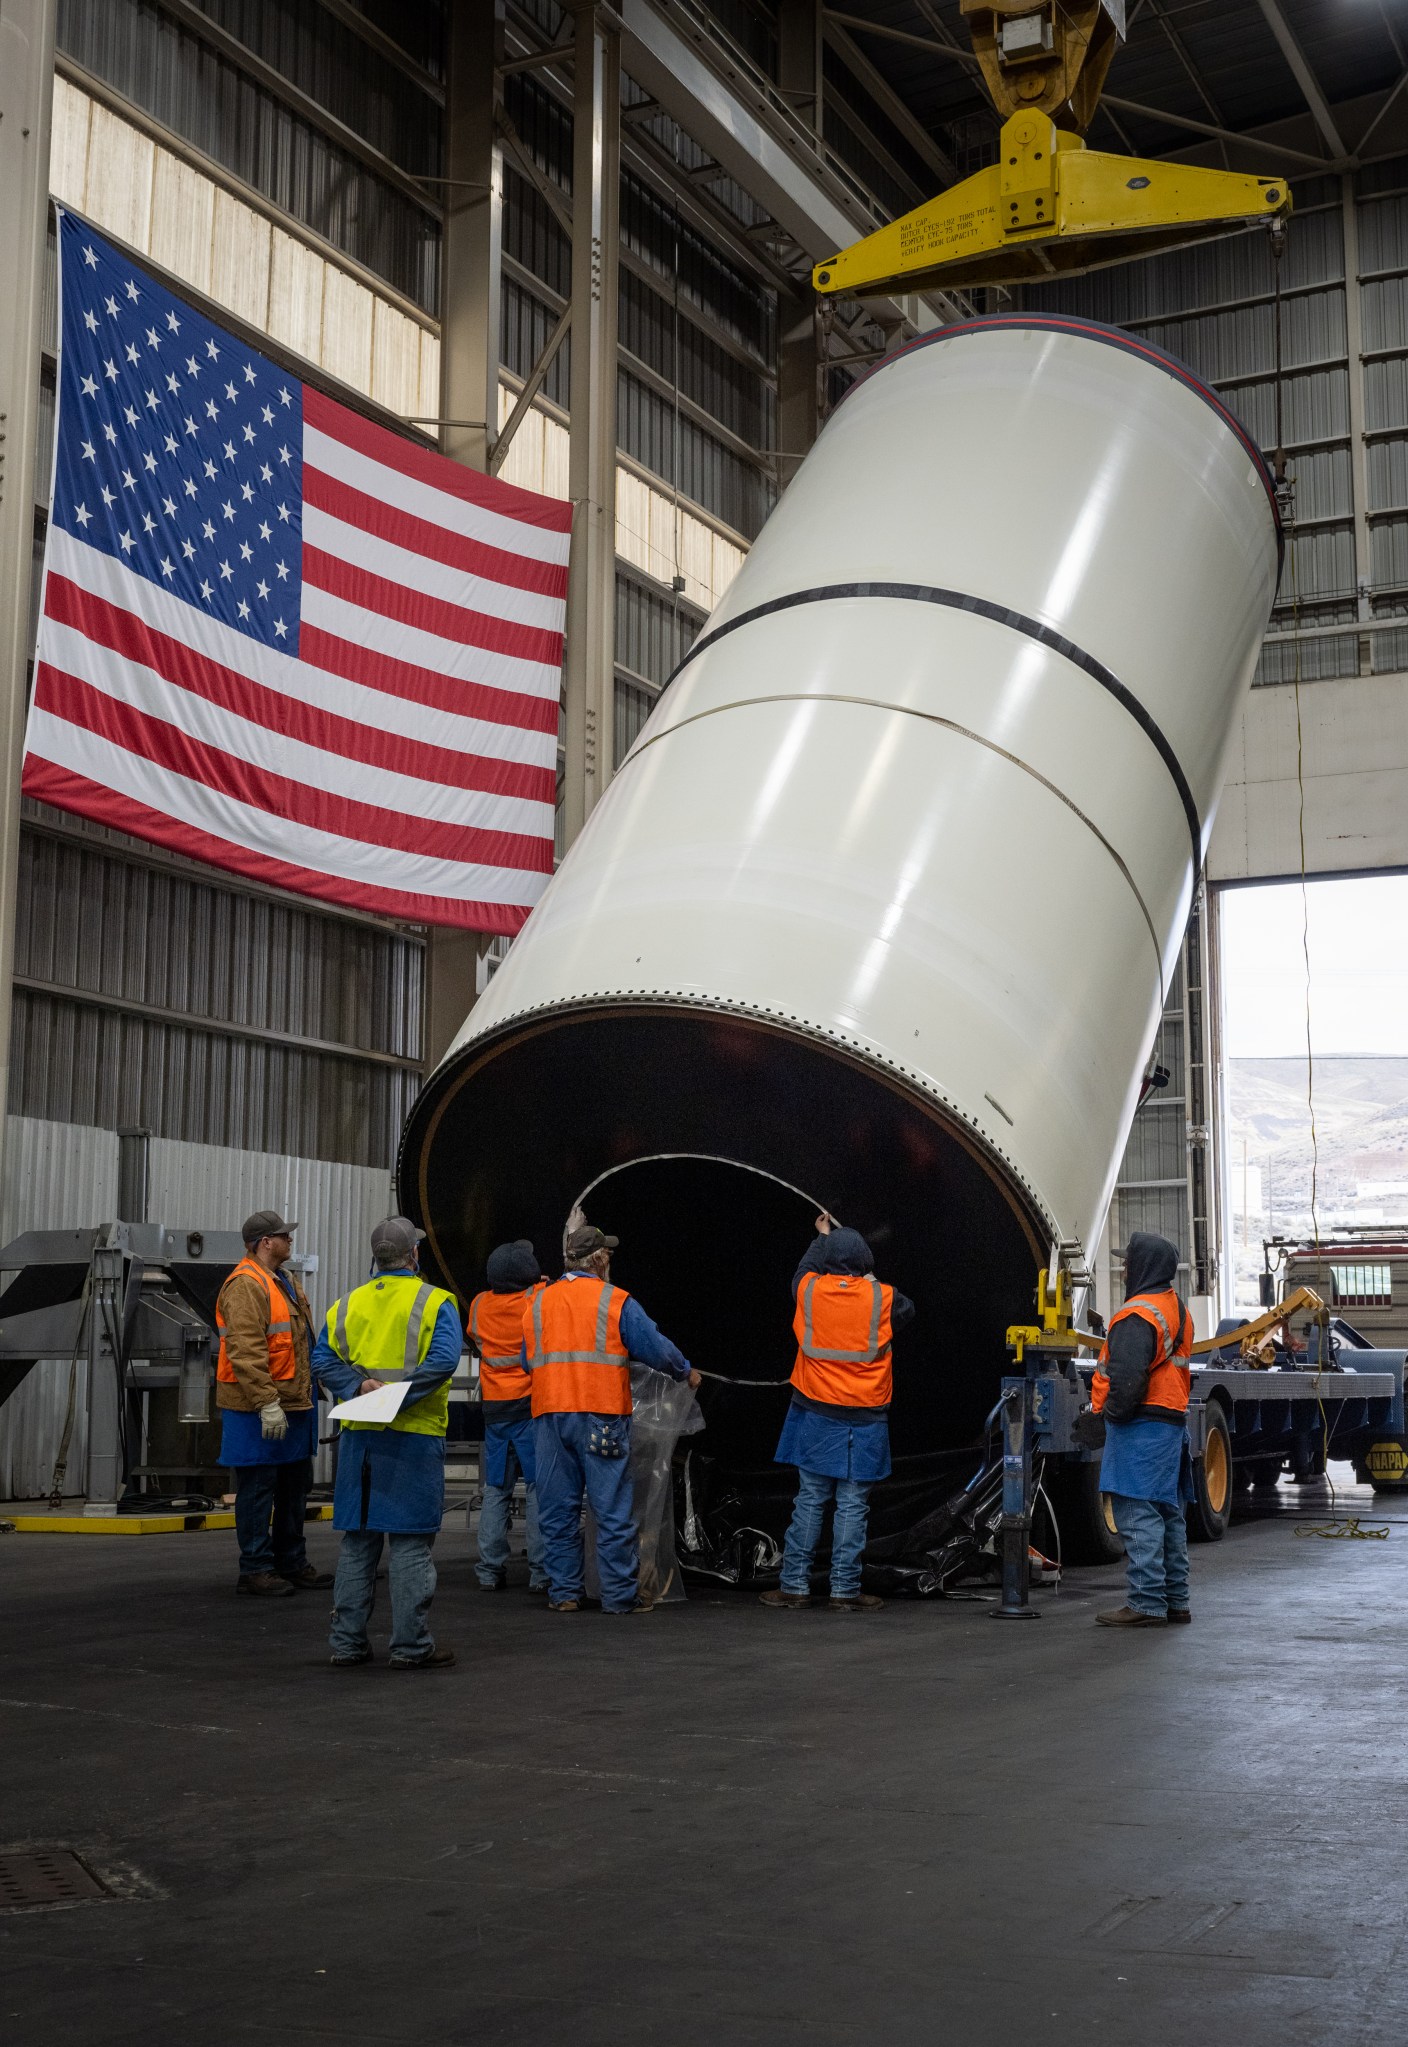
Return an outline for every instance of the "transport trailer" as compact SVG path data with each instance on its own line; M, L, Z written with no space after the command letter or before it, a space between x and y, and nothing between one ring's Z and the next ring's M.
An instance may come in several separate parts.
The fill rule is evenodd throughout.
M1196 1491L1187 1522L1194 1540L1217 1541L1226 1531L1237 1491L1273 1487L1287 1470L1302 1483L1323 1475L1328 1459L1350 1461L1360 1479L1382 1490L1408 1486L1408 1440L1405 1436L1404 1387L1408 1352L1373 1348L1351 1325L1328 1315L1313 1293L1302 1290L1251 1324L1228 1327L1195 1346L1187 1423ZM930 1570L920 1590L938 1591L972 1559L975 1545L996 1544L1003 1561L1002 1615L1028 1613L1029 1547L1038 1501L1044 1497L1059 1528L1064 1558L1073 1562L1114 1561L1122 1549L1099 1484L1099 1453L1080 1443L1076 1418L1088 1403L1095 1362L1078 1354L1094 1341L1072 1324L1064 1272L1038 1282L1039 1323L1007 1332L1013 1366L991 1418L1001 1430L1001 1447L926 1531ZM1310 1307L1315 1318L1304 1345L1294 1341L1290 1317L1300 1307Z

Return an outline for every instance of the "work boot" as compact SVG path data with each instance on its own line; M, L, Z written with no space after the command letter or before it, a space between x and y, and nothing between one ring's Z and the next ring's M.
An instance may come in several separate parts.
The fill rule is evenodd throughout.
M453 1666L457 1660L452 1649L437 1647L424 1657L414 1659L396 1658L389 1659L388 1666L389 1670L410 1670L441 1669Z
M1118 1609L1106 1611L1096 1615L1097 1624L1116 1627L1131 1627L1152 1628L1166 1625L1165 1616L1148 1615L1127 1605Z
M322 1590L330 1588L335 1581L331 1573L321 1572L310 1562L295 1571L277 1573L295 1590Z
M358 1652L348 1655L333 1655L329 1658L330 1666L336 1669L352 1668L373 1661L373 1650L369 1646Z
M547 1579L537 1583L530 1582L527 1588L530 1595L537 1596L548 1596L550 1589Z
M291 1582L271 1571L254 1573L243 1573L238 1577L236 1590L238 1594L260 1597L279 1596L293 1596L294 1587Z
M765 1591L758 1596L761 1603L770 1608L797 1610L809 1607L811 1603L811 1593L795 1593L780 1589Z
M652 1610L653 1602L638 1598L630 1606L623 1608L609 1609L603 1607L602 1612L613 1616L618 1616L644 1612Z
M1186 1625L1191 1624L1192 1618L1191 1609L1187 1608L1177 1609L1169 1608L1167 1615L1167 1622L1172 1625Z
M579 1611L581 1607L581 1601L575 1598L568 1599L563 1601L554 1601L549 1597L548 1607L549 1611L560 1613L574 1613Z
M477 1582L481 1589L490 1592L500 1592L507 1589L507 1575L503 1571L492 1578L488 1579L477 1577Z
M828 1610L835 1612L865 1612L877 1610L884 1606L884 1599L877 1595L861 1592L854 1595L842 1596L831 1596L828 1601Z

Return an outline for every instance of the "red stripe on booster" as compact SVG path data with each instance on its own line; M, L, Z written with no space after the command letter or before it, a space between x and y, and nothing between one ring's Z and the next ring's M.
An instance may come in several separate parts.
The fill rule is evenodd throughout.
M22 791L55 807L265 885L348 908L407 922L467 929L497 935L517 935L531 911L526 907L450 899L360 884L279 859L201 831L57 765L29 755L23 768Z
M572 509L569 501L553 499L486 476L408 441L304 385L304 419L307 424L376 461L464 501L529 526L565 534L571 531Z
M554 858L550 839L408 816L275 774L193 738L176 727L118 701L43 662L36 673L35 705L162 769L272 815L372 849L392 848L421 857L534 873L551 873Z

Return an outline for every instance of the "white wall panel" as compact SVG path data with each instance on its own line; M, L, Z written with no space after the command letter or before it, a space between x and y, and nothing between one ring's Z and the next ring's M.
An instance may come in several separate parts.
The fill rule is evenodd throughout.
M369 1267L369 1232L392 1208L391 1176L385 1170L156 1139L150 1144L150 1218L204 1231L238 1229L247 1214L260 1207L275 1206L300 1225L296 1241L300 1255L315 1254L318 1268L305 1282L318 1318L337 1295L360 1282ZM118 1138L112 1130L12 1116L8 1117L0 1221L4 1243L28 1229L84 1228L114 1219L117 1204ZM0 1499L33 1499L47 1494L67 1412L70 1364L66 1358L39 1363L0 1411ZM80 1481L86 1454L86 1365L80 1360L75 1387L75 1421L68 1454L68 1492ZM325 1479L326 1453L320 1453L318 1476Z
M206 296L219 296L212 288L212 254L216 229L217 189L211 181L165 150L157 150L154 173L152 231L149 251L152 260Z
M372 378L372 343L373 301L371 292L357 280L328 266L324 277L323 367L360 390L370 391Z
M96 102L91 111L85 195L90 202L97 198L102 205L101 225L135 248L145 251L149 246L155 146L145 135Z
M116 1205L118 1142L115 1131L9 1115L6 1121L4 1180L0 1196L0 1228L5 1244L25 1230L82 1228L111 1215ZM39 1362L0 1411L0 1499L34 1499L47 1493L62 1436L69 1398L70 1359ZM74 1377L74 1426L69 1445L67 1490L72 1492L86 1464L87 1366L80 1359Z
M77 206L86 188L90 120L93 103L88 97L61 77L55 76L51 137L50 188L55 197Z
M338 1163L158 1139L151 1140L150 1209L151 1218L202 1230L239 1229L246 1216L258 1208L275 1207L299 1225L294 1245L300 1258L316 1255L319 1268L305 1281L311 1302L319 1317L339 1294L365 1277L370 1261L370 1229L391 1211L391 1177L387 1171Z
M245 321L402 417L438 413L438 339L419 321L332 258L274 225L267 212L62 78L56 81L50 183L55 197Z
M268 332L277 340L311 361L322 361L323 281L326 266L321 257L291 236L276 228L272 234Z
M225 191L217 188L214 197L214 223L210 295L256 329L267 332L272 229L269 220Z
M1318 874L1408 867L1408 674L1321 680L1300 691L1304 760L1307 871ZM1246 698L1207 864L1209 879L1218 881L1290 877L1300 872L1295 691L1285 685L1254 689Z

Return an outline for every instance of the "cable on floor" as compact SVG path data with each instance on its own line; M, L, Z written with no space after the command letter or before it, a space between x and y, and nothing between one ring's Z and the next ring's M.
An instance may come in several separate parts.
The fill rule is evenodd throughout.
M1297 1525L1292 1532L1297 1537L1312 1536L1330 1540L1389 1540L1390 1530L1389 1524L1364 1525L1357 1516L1325 1523Z

